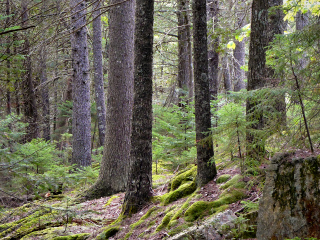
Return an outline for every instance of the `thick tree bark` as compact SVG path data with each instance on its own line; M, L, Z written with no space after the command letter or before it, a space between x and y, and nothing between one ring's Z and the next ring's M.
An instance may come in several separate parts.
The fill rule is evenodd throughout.
M282 0L271 0L267 1L261 0L253 0L252 7L252 12L251 29L250 40L248 72L248 83L247 90L250 91L260 89L266 86L274 76L274 71L266 66L266 48L273 39L275 34L279 34L283 32L283 17L281 11L277 6L282 6ZM255 158L259 158L264 155L265 151L263 137L258 134L254 133L257 130L262 130L265 124L265 120L263 116L263 111L256 108L259 103L255 100L249 98L247 101L246 111L247 117L247 121L259 120L257 122L248 127L247 136L247 156ZM270 8L271 7L275 7L277 8Z
M152 71L153 49L153 30L154 4L154 0L137 0L136 4L134 46L134 97L131 142L130 160L131 158L131 168L128 180L127 190L122 210L125 215L130 215L138 211L150 201L152 188Z
M92 7L94 11L92 15L93 19L94 19L92 23L93 29L93 41L92 45L93 51L94 78L95 97L97 112L98 125L99 139L99 146L103 146L105 138L106 118L106 107L105 102L104 85L103 70L102 43L101 16L101 11L100 9L101 5L101 1L95 1Z
M193 35L194 43L194 73L195 95L195 112L196 130L197 152L197 162L198 166L197 175L197 182L199 186L204 185L215 177L217 172L214 162L210 163L211 158L214 156L212 139L210 135L211 122L210 103L208 68L207 34L206 4L206 0L193 0L193 7L194 29Z
M34 92L34 88L32 76L32 65L30 53L30 44L28 36L26 35L24 40L24 49L23 53L25 56L24 66L25 68L25 73L22 85L24 104L23 108L24 110L25 119L28 124L26 131L25 141L29 142L33 139L39 137L38 119L38 115L36 103L36 97ZM28 12L28 6L26 1L22 1L22 27L27 26L29 21Z
M192 69L191 71L192 66L191 62L192 60L191 46L191 38L189 18L188 9L189 11L189 1L185 0L178 0L177 5L178 3L177 19L178 17L178 47L179 51L178 56L179 56L178 69L178 76L179 98L179 104L181 101L181 97L190 96L190 91L194 91L189 87L193 84L189 81L193 81L192 76ZM188 100L187 98L182 101Z
M42 46L40 57L41 55L40 63L41 69L40 76L40 80L42 85L41 89L42 105L42 116L44 121L43 124L43 133L42 137L49 142L50 138L50 112L49 93L47 83L47 66L46 61L47 63L47 57L46 46Z
M133 59L134 43L133 39L134 33L134 1L128 1L116 7L111 9L109 13L109 70L107 88L107 103L106 126L106 136L104 148L104 154L98 180L83 196L88 199L111 195L118 192L125 191L128 179L128 175L130 164L129 158L130 150L130 143L133 95ZM114 4L123 0L114 0L109 3Z
M212 38L212 34L210 34L208 40L209 44L208 57L209 61L208 64L208 72L210 92L210 98L211 100L215 100L218 94L218 90L219 86L218 78L219 68L218 69L219 63L219 54L217 51L217 49L219 45L219 38ZM217 28L218 20L219 4L218 0L207 0L208 4L208 13L209 21L212 21L212 25L213 27L212 32L214 33L216 26Z
M70 6L72 15L71 20L72 32L71 37L73 73L73 87L72 91L73 97L72 131L73 137L73 149L71 162L79 167L91 165L91 125L90 102L90 93L89 64L87 42L86 17L86 2L82 0L70 0Z

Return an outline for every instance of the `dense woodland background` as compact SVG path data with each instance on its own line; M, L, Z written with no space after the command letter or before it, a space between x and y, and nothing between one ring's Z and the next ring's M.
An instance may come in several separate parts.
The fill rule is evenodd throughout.
M197 185L204 185L217 174L215 164L231 159L239 165L243 174L259 174L258 167L277 152L300 149L313 152L319 148L320 140L319 108L320 94L320 5L318 1L288 0L249 0L194 0L160 1L128 0L93 1L75 0L0 0L0 194L1 206L7 206L6 197L24 201L48 192L53 193L68 189L86 189L78 199L92 199L127 190L123 211L127 214L134 213L150 200L152 189L152 179L165 168L173 171L191 164L198 165Z

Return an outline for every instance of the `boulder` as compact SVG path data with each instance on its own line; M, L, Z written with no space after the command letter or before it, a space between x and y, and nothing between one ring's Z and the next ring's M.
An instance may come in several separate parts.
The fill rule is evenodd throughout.
M272 158L270 166L266 170L266 179L262 197L260 200L259 207L257 231L257 239L261 240L268 239L282 239L299 237L303 239L309 237L320 238L320 161L319 157L297 158L293 158L293 153L285 153Z

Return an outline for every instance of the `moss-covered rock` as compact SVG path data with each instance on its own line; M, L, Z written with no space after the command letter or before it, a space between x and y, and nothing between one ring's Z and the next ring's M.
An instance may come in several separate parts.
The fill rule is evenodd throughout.
M177 189L183 184L189 181L194 181L196 177L197 171L197 166L193 166L190 170L180 172L178 175L173 178L169 184L169 188L172 192L173 191Z
M47 228L49 226L54 227L60 225L65 221L63 217L59 211L54 211L50 208L42 208L36 211L30 215L13 222L0 225L0 239L6 239L6 236L10 235L9 239L19 239L29 234L29 233Z
M181 225L180 225L175 228L174 227L171 231L170 230L168 234L171 236L173 236L179 233L185 231L183 230L189 229L187 228L191 226L191 224L190 223L186 223ZM190 238L185 238L188 239Z
M167 226L171 219L171 218L174 214L174 210L173 210L169 212L164 216L164 218L162 220L161 224L156 228L156 232L160 231L161 230Z
M177 200L186 196L193 193L196 190L197 186L195 182L193 181L185 183L182 185L177 189L164 195L163 194L162 201L165 206L166 205Z
M204 216L210 215L214 213L220 212L224 210L228 207L228 204L230 204L242 199L246 197L245 191L237 189L233 190L220 195L220 198L212 202L198 201L191 205L186 211L184 215L186 221L194 221Z
M108 239L113 236L119 231L120 231L120 227L118 226L114 227L110 227L108 228L99 235L98 234L97 240L103 240Z
M83 240L87 239L90 235L89 233L79 233L81 234L77 234L66 236L59 236L52 239L53 240Z
M224 190L232 186L233 187L238 188L242 188L246 185L245 184L242 180L242 176L238 174L236 175L231 179L221 186L220 185L220 189Z
M192 196L190 196L182 206L181 206L179 210L175 212L175 213L172 217L169 223L168 224L168 228L170 228L176 225L177 223L176 219L177 219L182 216L183 216L184 213L187 208L189 207L191 199L192 199Z
M83 240L87 239L90 235L91 234L87 233L73 234L69 232L65 232L65 227L57 227L53 228L49 228L38 231L33 232L21 238L21 240L31 240L35 239L48 240Z
M231 177L232 176L228 174L224 174L224 175L219 176L216 181L217 184L224 183L228 181Z

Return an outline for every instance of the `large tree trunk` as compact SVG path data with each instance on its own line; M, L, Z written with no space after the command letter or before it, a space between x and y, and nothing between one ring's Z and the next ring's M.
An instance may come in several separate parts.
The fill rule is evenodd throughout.
M210 92L210 98L211 100L215 100L218 94L218 90L219 86L218 78L219 68L218 69L219 63L219 54L217 51L217 49L219 45L219 39L218 37L214 38L211 36L214 34L210 34L208 40L209 44L208 57L208 72ZM219 6L218 0L207 0L208 4L208 13L209 21L212 21L212 25L213 27L212 32L214 33L218 22L218 18Z
M253 0L252 7L252 12L251 29L250 40L248 72L248 83L247 90L250 91L260 89L266 86L269 80L274 77L274 71L266 66L266 48L273 39L275 34L280 34L283 30L283 17L281 13L281 9L270 9L270 7L282 5L282 0L271 0L267 1L261 0ZM257 109L257 105L260 103L255 100L257 99L248 98L246 106L247 121L250 122L257 120L257 122L250 125L247 132L247 157L260 158L265 154L264 137L256 130L262 130L265 125L265 120L262 109ZM280 102L278 108L283 108L280 106ZM269 9L271 10L269 14Z
M92 23L93 27L93 41L92 45L93 51L94 78L95 96L96 105L97 111L98 126L99 138L99 146L103 146L105 138L106 118L106 108L105 101L104 86L103 71L102 44L101 15L101 1L95 1L92 7L94 11L92 15L93 19L94 19Z
M25 71L24 77L22 85L23 85L22 90L23 91L24 107L23 105L24 111L25 119L28 124L26 131L25 141L29 142L33 139L39 137L38 120L38 115L36 103L36 99L33 82L32 75L32 65L30 53L30 44L28 36L26 34L24 41L24 46L23 54L25 55L25 59L24 63ZM22 27L27 26L29 21L28 12L28 6L26 1L22 1Z
M194 44L194 73L195 95L195 112L196 130L197 152L197 162L198 166L197 177L197 182L199 186L204 185L215 177L217 172L214 162L210 162L214 154L213 149L212 137L210 135L211 122L210 103L209 83L208 66L207 36L206 2L206 0L194 0L193 3L194 30L193 34Z
M190 39L191 37L189 19L189 12L188 14L189 6L189 1L185 0L178 0L177 5L178 3L177 19L178 17L178 47L179 51L178 56L179 56L178 69L178 76L179 98L179 103L182 101L187 101L188 99L182 100L181 97L187 96L189 99L190 94L189 92L194 90L189 88L193 84L189 82L192 81L192 73L191 66L192 68L191 59L191 46L190 48L191 43Z
M130 150L130 143L131 125L133 98L133 56L134 16L134 1L129 1L109 10L109 70L107 88L107 103L106 126L106 136L104 148L104 154L98 180L83 196L87 199L91 199L114 194L126 190L128 175L130 164L129 158ZM123 0L113 0L111 4L120 2Z
M43 133L42 137L49 142L50 138L50 112L49 97L49 93L47 83L47 63L46 65L47 57L46 46L42 46L41 50L40 67L41 65L40 74L40 80L42 85L41 89L42 105L42 116L44 121L43 124Z
M134 97L131 142L130 160L132 165L129 176L127 190L122 210L125 215L130 215L137 212L149 202L152 195L151 191L152 189L152 71L153 49L153 28L154 4L154 0L137 0L136 3L134 47Z
M72 31L71 38L73 69L73 88L72 92L73 96L72 131L73 137L73 149L71 162L79 167L91 165L91 126L90 103L90 90L89 67L89 63L87 43L86 16L86 2L82 0L70 0L70 6L72 15L71 20Z

